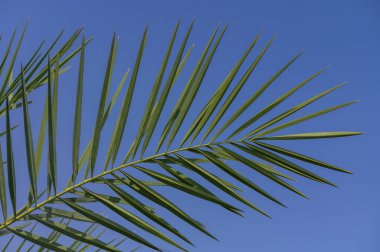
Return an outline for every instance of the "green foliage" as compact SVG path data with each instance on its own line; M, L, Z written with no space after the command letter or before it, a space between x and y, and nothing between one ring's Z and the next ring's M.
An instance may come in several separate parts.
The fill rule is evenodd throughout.
M44 51L41 44L17 75L13 76L15 61L25 33L25 27L11 55L16 33L13 34L0 63L0 75L4 75L4 81L0 89L0 112L5 123L6 156L2 156L2 149L0 145L0 198L3 220L0 224L0 238L5 250L13 243L19 242L18 247L24 251L84 251L90 248L108 251L119 251L119 247L127 238L155 250L163 250L143 235L134 232L136 228L183 251L193 242L174 224L165 219L159 211L165 209L182 221L210 237L216 239L208 229L156 188L163 186L219 206L237 215L243 215L242 210L235 206L232 198L265 216L270 217L268 213L241 195L241 190L235 183L239 182L272 202L284 206L282 202L239 171L239 166L245 166L267 178L275 184L303 197L308 197L292 185L293 174L316 182L335 186L332 182L304 168L307 163L339 172L350 173L342 168L267 142L274 140L299 140L344 137L362 134L358 132L311 132L280 135L272 135L279 131L345 107L356 102L345 103L285 121L298 111L337 89L339 85L317 95L256 126L255 124L325 70L320 70L295 86L258 112L252 114L251 107L261 96L302 54L297 54L263 84L235 111L231 111L231 106L238 98L240 92L273 42L272 38L248 66L247 70L236 80L261 36L257 35L200 111L193 122L187 126L184 122L192 108L209 67L226 31L226 27L219 32L219 26L211 35L178 98L171 93L173 87L191 55L193 47L187 45L193 26L192 22L180 44L178 52L173 52L179 26L179 21L174 30L155 81L152 85L142 118L128 152L124 153L120 147L125 134L130 134L130 125L138 122L129 116L134 108L133 99L147 40L148 27L144 31L131 74L127 70L111 99L109 97L118 46L118 37L113 35L95 122L83 124L82 107L84 93L85 49L91 38L86 41L84 34L80 46L73 48L82 32L81 28L76 31L56 50L63 33ZM58 178L57 159L59 148L56 139L59 76L67 70L66 66L75 56L79 56L78 79L73 119L72 167L64 172L71 172L69 182ZM28 179L31 187L27 195L18 195L14 158L21 158L19 151L13 148L13 134L19 134L12 125L12 110L22 106ZM31 123L36 117L30 115L28 108L28 95L36 89L44 86L48 89L36 146L33 141ZM101 144L105 144L101 138L106 121L115 126L105 154L105 165L101 166L98 159ZM107 120L129 76L129 81L116 122ZM80 131L83 126L94 126L93 134L81 155L80 148L83 143ZM43 150L47 152L45 178L40 174ZM113 241L105 241L102 235L105 231L119 235ZM167 116L163 112L170 99L178 99ZM240 117L248 111L253 115L242 123ZM155 209L147 204L146 200L156 203L160 209ZM159 134L157 143L151 140L155 133ZM20 208L16 204L22 200L26 205ZM164 125L162 132L158 132L160 124ZM107 215L115 216L118 221L112 220ZM147 154L150 149L155 150L155 154ZM42 186L41 180L47 181L46 187ZM216 172L225 173L223 179ZM222 194L232 197L221 198Z

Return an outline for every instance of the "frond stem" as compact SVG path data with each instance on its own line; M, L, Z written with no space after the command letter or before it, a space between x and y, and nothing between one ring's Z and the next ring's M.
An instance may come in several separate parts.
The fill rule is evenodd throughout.
M24 210L24 207L20 210L18 212L24 211L17 216L12 216L4 223L0 224L0 231L12 224L20 220L29 214L43 206L51 202L69 192L88 183L95 181L100 178L107 175L117 171L126 167L141 163L166 155L197 148L220 144L226 144L234 142L240 142L245 141L242 139L238 140L215 142L208 143L185 147L153 155L140 160L132 161L126 164L123 164L119 166L109 170L107 170L97 175L90 178L86 179L79 183L66 188L65 190L54 195L39 203L34 206Z

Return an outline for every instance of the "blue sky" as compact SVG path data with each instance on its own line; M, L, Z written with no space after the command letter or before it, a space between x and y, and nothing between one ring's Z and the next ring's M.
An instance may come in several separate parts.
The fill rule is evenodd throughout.
M270 220L246 209L246 219L233 216L222 209L201 203L189 201L174 195L192 213L205 223L210 231L217 236L220 242L213 241L188 228L184 228L197 246L192 251L262 251L266 252L289 251L343 251L348 252L380 250L379 183L380 170L378 166L380 117L378 110L380 104L379 49L380 42L379 23L380 4L377 0L315 1L247 1L124 1L118 0L98 1L0 0L0 30L8 39L13 28L22 26L29 16L30 25L21 54L27 56L43 37L50 41L65 27L68 33L84 25L86 36L94 35L96 40L89 46L85 78L87 97L85 101L84 121L91 130L84 130L83 136L86 140L91 135L96 114L92 108L97 106L98 100L93 97L99 96L111 36L115 32L120 36L119 51L112 88L114 90L124 71L133 64L140 39L145 25L149 24L149 37L138 86L137 95L133 101L136 107L131 116L136 119L144 111L138 101L146 99L146 90L153 82L172 30L179 18L182 18L181 38L192 19L196 20L189 42L194 43L194 53L184 71L184 75L189 74L210 34L218 24L230 26L205 79L205 83L194 109L203 107L202 100L212 93L238 59L255 35L262 31L262 39L259 44L260 49L275 33L278 37L247 87L247 91L242 94L242 100L298 52L304 50L304 54L277 82L255 106L261 107L314 72L326 66L331 66L329 70L295 95L284 107L288 107L346 80L347 85L301 113L306 113L344 102L359 99L360 103L326 116L303 124L288 132L342 130L365 131L364 135L354 138L286 143L294 149L353 171L354 175L347 175L321 170L317 171L339 185L338 189L301 180L294 184L312 199L306 200L267 184L287 205L288 210L266 202L258 203L274 217ZM60 148L59 165L70 165L71 131L64 131L73 125L71 121L74 104L76 69L66 77L62 77L62 82L67 82L60 90L62 97L58 108L63 115L58 127ZM40 113L42 102L35 102L31 110ZM38 131L38 121L40 117L36 115L34 130ZM36 91L35 98L44 96ZM128 121L134 131L137 126ZM125 137L128 141L134 134ZM173 93L180 91L180 85ZM248 198L255 199L247 193Z

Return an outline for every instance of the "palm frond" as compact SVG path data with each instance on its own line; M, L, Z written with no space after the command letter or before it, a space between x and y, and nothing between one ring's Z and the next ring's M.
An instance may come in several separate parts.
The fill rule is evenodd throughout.
M173 54L181 22L177 22L157 74L152 85L140 120L130 117L136 105L133 101L145 56L143 51L148 44L148 27L144 30L131 75L128 69L121 78L114 94L110 96L118 45L118 36L114 34L110 47L95 122L91 124L82 120L85 85L85 64L88 42L80 28L53 54L53 50L63 34L58 36L47 50L43 51L43 42L15 76L14 65L25 32L24 28L12 55L12 46L17 36L14 32L0 62L0 75L5 72L4 82L0 90L0 115L5 115L6 160L3 160L2 149L0 145L0 198L3 220L0 224L0 238L5 250L12 244L20 249L30 251L85 251L90 248L100 251L126 251L119 247L126 239L155 250L164 251L152 241L160 240L185 252L193 244L177 223L166 219L161 211L165 209L177 218L211 238L217 239L203 224L188 213L166 194L166 190L160 191L160 186L221 207L239 216L243 215L242 207L234 204L242 204L265 216L270 217L256 202L252 202L241 195L240 184L274 203L285 206L282 202L252 179L247 178L241 170L245 167L267 179L283 188L303 197L308 197L294 186L294 175L316 182L335 186L334 183L307 169L306 165L313 165L345 173L351 173L344 169L283 147L266 143L266 141L320 139L353 136L362 133L349 131L278 133L280 131L348 106L356 102L343 103L286 121L290 116L339 88L341 84L316 95L269 119L265 119L287 99L327 69L320 70L299 83L244 121L239 120L276 80L300 57L300 53L290 59L254 92L247 100L243 101L238 97L274 40L270 39L250 64L246 62L260 42L262 33L255 37L220 84L199 109L197 96L227 28L216 28L207 42L196 64L178 96L172 92L174 84L181 85L182 74L194 45L188 46L194 23L191 23L179 45L177 52ZM57 163L57 157L61 152L57 137L59 85L59 76L67 70L66 66L75 56L79 56L73 126L71 167L68 182L57 178L61 170ZM17 184L24 178L16 177L14 157L21 158L21 154L13 148L12 134L19 134L11 120L12 110L22 106L29 190L25 198L20 195ZM31 92L45 85L47 90L36 147L33 143L31 121L34 117L30 116L28 96ZM116 102L126 83L128 83L116 121L112 122L109 115L115 112ZM80 128L94 126L91 138L85 142ZM104 139L103 129L106 124L110 124L114 127L110 139ZM105 240L103 233L118 234L120 239ZM188 125L183 122L195 111L196 118ZM70 51L81 34L83 42L75 49ZM44 149L47 153L46 168L43 161ZM16 203L22 200L27 204L20 208ZM239 105L236 111L231 111L232 104ZM134 251L140 248L133 245L129 248ZM171 100L177 101L170 108ZM265 121L254 127L259 120ZM81 145L86 146L81 154ZM139 121L137 127L130 126ZM231 132L229 136L223 137L227 132ZM40 183L44 178L47 183Z

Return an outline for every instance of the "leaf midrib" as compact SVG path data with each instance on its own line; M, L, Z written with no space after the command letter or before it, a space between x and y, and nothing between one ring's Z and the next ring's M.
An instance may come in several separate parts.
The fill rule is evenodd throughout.
M86 179L81 182L70 187L39 203L32 207L26 210L22 213L16 216L16 219L14 216L1 225L0 226L0 231L10 225L20 220L24 217L43 206L47 204L77 188L83 186L100 178L106 175L110 174L126 167L141 163L163 156L183 151L185 151L196 148L205 147L213 145L224 144L236 142L241 142L245 140L243 139L239 140L233 140L217 142L208 143L191 146L186 147L164 152L162 153L153 155L145 158L127 163L101 173L97 175L90 178Z

